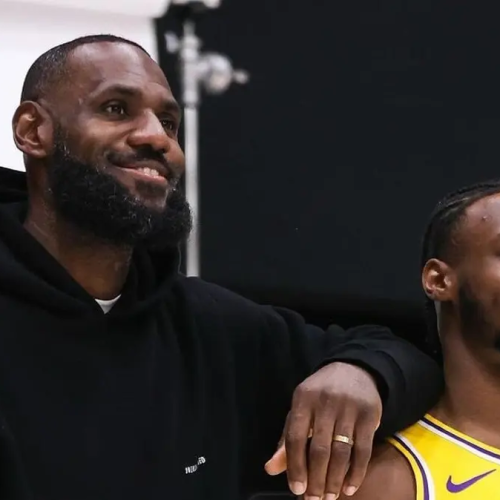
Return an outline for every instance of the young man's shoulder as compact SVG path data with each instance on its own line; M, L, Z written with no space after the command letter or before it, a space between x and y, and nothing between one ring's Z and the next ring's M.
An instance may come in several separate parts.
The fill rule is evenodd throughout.
M341 496L341 500L376 500L415 500L416 496L415 483L413 472L407 460L389 443L385 443L375 447L366 477L361 487L353 497L349 497Z

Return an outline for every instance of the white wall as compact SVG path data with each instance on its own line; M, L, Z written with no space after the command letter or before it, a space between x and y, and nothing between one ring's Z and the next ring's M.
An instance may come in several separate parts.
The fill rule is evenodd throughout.
M0 75L0 166L23 170L22 156L14 146L11 130L11 118L19 102L21 88L26 72L35 59L45 51L54 46L82 35L107 33L125 37L139 43L153 56L158 56L153 21L154 17L162 15L166 9L167 0L0 0L0 67L4 73Z

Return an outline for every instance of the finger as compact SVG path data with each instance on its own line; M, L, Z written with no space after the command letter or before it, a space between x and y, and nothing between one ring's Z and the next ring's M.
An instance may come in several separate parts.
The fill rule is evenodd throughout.
M266 463L265 468L266 472L270 475L274 476L283 473L287 468L287 462L286 451L283 443L278 449L270 460Z
M352 449L351 445L346 443L334 440L334 436L343 436L352 439L354 431L354 421L353 420L344 420L336 424L332 439L330 461L328 467L325 491L326 495L325 500L336 500L341 492L345 477L350 465Z
M370 459L372 454L374 434L378 426L371 425L369 422L360 422L357 427L354 439L354 444L351 459L351 464L344 485L344 493L348 496L354 495L361 485L365 477Z
M311 425L311 411L305 408L301 408L300 405L295 405L289 415L288 426L285 436L285 440L288 480L291 491L297 496L304 494L307 488L307 457L306 459L308 436Z
M278 448L271 459L265 464L265 469L268 474L272 476L278 475L284 472L287 468L287 463L285 443L285 435L284 433L278 444ZM311 438L313 433L311 428L308 434L308 438Z
M308 457L309 457L306 499L322 498L325 492L326 480L330 459L335 421L335 415L331 412L325 416L322 416L315 420L313 430L312 438L310 443Z
M273 476L280 474L286 470L287 466L286 453L284 441L285 441L285 435L288 427L289 417L289 412L285 421L284 429L280 439L278 443L277 449L271 458L265 465L265 469L267 473Z

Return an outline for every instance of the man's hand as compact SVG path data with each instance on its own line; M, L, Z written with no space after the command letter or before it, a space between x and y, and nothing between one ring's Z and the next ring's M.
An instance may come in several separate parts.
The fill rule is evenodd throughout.
M344 363L336 362L324 367L303 382L295 391L292 405L278 450L266 465L266 471L273 476L287 470L288 480L291 491L296 495L304 495L309 500L320 500L323 496L327 500L336 500L342 491L349 496L353 495L360 486L364 478L371 455L374 434L380 423L382 412L382 403L376 384L371 375L361 368Z

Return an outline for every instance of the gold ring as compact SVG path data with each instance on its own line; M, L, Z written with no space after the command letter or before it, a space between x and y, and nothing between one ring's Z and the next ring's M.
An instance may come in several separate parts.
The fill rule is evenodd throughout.
M350 437L338 434L333 437L333 441L338 442L344 443L350 446L354 446L354 442Z

